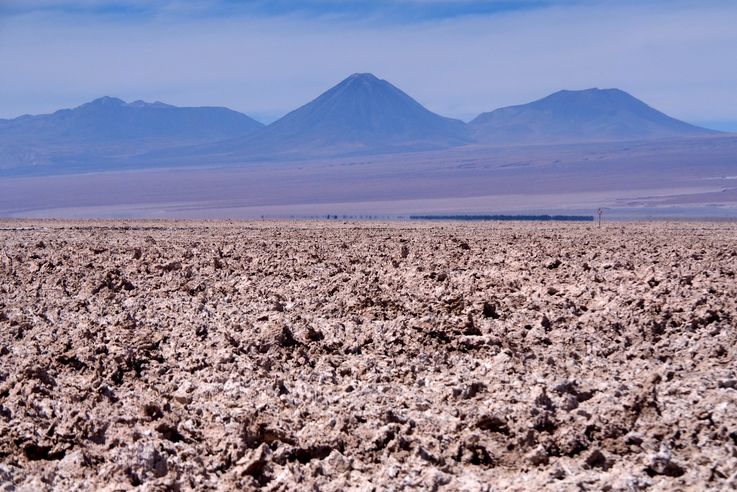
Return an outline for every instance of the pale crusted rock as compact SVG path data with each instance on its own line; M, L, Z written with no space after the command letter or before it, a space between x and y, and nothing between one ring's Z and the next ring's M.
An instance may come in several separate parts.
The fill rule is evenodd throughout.
M548 463L549 457L547 452L544 447L538 446L528 453L525 457L530 464L534 466L542 465Z
M232 222L82 222L50 222L0 229L0 490L255 490L646 490L722 490L737 482L737 392L734 385L737 350L736 226L729 223L629 223L592 230L588 224L505 224Z

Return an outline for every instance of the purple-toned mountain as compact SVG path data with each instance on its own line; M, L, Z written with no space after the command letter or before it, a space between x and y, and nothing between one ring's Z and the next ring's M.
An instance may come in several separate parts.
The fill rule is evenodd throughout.
M467 127L462 121L443 117L428 110L408 95L390 83L371 74L353 74L312 101L291 112L258 132L241 138L202 147L198 152L221 154L226 153L245 156L262 156L271 158L293 155L323 156L368 153L383 153L439 149L470 143Z
M479 115L468 124L475 138L478 142L505 145L560 142L580 142L613 141L698 136L719 133L714 131L698 127L670 117L627 93L618 89L594 89L578 91L562 90L536 101L521 105L505 107Z
M175 146L201 144L245 135L263 128L262 124L241 113L220 107L177 107L159 102L151 103L140 101L129 103L115 97L103 97L71 109L63 109L50 114L33 116L25 115L17 118L0 120L0 170L27 168L32 172L42 172L48 168L58 173L59 167L71 166L133 155L146 151Z
M78 107L40 116L24 116L10 120L0 120L0 175L67 173L137 168L227 166L257 161L275 162L359 155L429 152L472 144L482 153L493 154L496 146L526 146L532 144L572 144L705 137L720 133L676 120L618 89L561 91L527 104L502 108L480 115L468 124L433 113L395 86L370 74L353 74L312 101L296 109L266 127L245 115L225 108L180 108L161 103L125 102L117 98L104 97Z

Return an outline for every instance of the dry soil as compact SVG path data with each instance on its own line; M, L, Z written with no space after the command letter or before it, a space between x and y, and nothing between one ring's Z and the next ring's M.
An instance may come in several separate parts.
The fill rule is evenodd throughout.
M725 223L579 224L525 223L466 224L297 222L5 222L0 230L0 490L202 490L217 489L322 490L719 490L737 487L737 225Z

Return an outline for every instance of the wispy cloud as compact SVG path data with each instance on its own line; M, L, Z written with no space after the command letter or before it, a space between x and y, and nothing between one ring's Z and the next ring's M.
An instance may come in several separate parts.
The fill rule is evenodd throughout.
M370 19L407 22L451 18L472 15L485 15L503 12L535 9L553 5L576 3L581 0L374 0L370 1L356 0L143 0L6 0L0 6L0 12L10 15L34 13L50 13L116 15L119 19L170 16L186 17L191 16L206 17L241 16L274 17L279 16L328 17L346 19Z
M499 106L525 102L562 88L619 87L676 116L693 121L725 121L737 119L737 64L730 63L737 46L737 32L733 26L737 11L735 2L667 2L668 8L661 2L483 2L459 0L381 0L377 2L311 0L306 2L205 0L190 2L161 0L110 2L93 1L5 0L0 33L0 117L74 105L104 94L131 99L160 100L181 105L223 104L269 121L312 98L350 73L370 71L394 83L436 112L465 119ZM413 13L429 9L433 15ZM483 3L491 10L477 11Z

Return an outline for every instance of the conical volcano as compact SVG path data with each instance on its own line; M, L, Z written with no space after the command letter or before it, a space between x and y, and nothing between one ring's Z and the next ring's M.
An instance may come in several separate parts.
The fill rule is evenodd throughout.
M408 95L390 83L371 74L353 74L312 101L286 115L262 130L246 137L224 142L221 150L246 155L331 155L361 153L377 153L437 149L463 144L469 141L466 125L461 121L443 117L428 110Z

